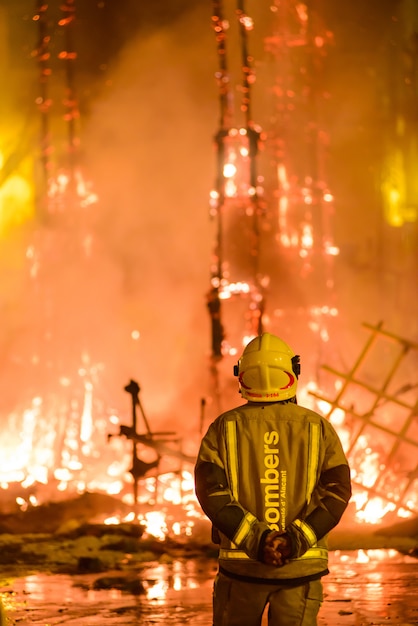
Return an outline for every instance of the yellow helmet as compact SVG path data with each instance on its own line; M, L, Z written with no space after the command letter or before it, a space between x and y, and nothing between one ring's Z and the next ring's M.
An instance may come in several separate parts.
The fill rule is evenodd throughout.
M296 396L297 382L300 372L300 357L294 354L290 347L278 337L269 333L262 333L247 344L242 355L234 369L234 375L238 376L239 382L239 390L242 396L251 402L273 402L287 400Z

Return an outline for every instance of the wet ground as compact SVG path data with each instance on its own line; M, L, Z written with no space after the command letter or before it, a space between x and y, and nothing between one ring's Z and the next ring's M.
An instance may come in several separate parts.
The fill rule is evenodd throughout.
M130 591L126 592L126 574L117 571L73 576L42 573L8 580L3 573L0 583L0 592L7 614L6 625L11 626L48 626L133 625L147 625L182 626L190 622L195 626L211 626L211 597L213 580L216 570L216 561L209 559L182 559L169 564L149 564L138 572L130 574ZM418 625L418 559L403 555L394 550L358 550L347 552L330 552L330 574L323 579L325 600L320 612L319 626L355 626L396 624L400 626ZM104 586L113 588L99 589Z

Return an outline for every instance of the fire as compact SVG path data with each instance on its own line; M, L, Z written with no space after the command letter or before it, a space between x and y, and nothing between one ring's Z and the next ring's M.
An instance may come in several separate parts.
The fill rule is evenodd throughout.
M67 208L63 202L73 185L78 204L81 208L85 208L98 202L98 196L92 189L92 184L87 181L81 170L77 169L71 175L66 171L62 170L54 177L49 180L48 192L48 196L51 202L49 209L55 211L63 211Z
M32 219L34 215L33 190L24 171L18 173L14 173L6 176L0 187L0 235L3 236L13 228ZM0 176L3 177L3 169L6 165L4 155L0 149ZM25 162L25 169L27 167Z
M336 377L334 381L336 398L332 403L328 401L312 387L309 392L317 398L317 407L334 425L339 434L352 469L353 492L352 503L355 507L355 521L360 523L381 524L389 513L400 518L412 517L418 510L418 499L416 495L416 442L413 437L413 429L416 400L411 396L407 401L401 394L413 389L409 383L403 385L397 393L389 391L388 381L397 374L400 380L408 380L409 369L402 370L402 374L398 374L397 369L402 367L402 356L406 354L404 340L377 327L370 327L374 334L351 371L342 375L331 367L323 368ZM374 371L379 365L380 353L375 345L378 339L387 339L393 343L392 354L386 349L385 354L386 380L383 393L368 382L363 384L359 373L364 362L371 363L375 353L367 354L373 347L377 356L377 364L373 363ZM411 341L410 348L418 349ZM388 354L394 358L392 366Z
M148 534L159 539L164 540L168 532L165 515L159 511L153 511L145 514L144 518L147 529Z
M102 440L102 447L98 446L92 414L94 387L90 381L85 387L84 403L79 412L80 430L78 437L69 429L65 438L67 448L58 459L53 440L42 427L49 419L43 414L44 404L42 397L34 397L30 406L22 412L19 440L12 440L12 425L17 423L17 413L10 417L10 429L8 445L2 449L0 469L1 488L8 489L10 483L20 483L28 495L20 494L15 500L22 512L43 502L33 490L38 485L46 485L52 475L57 482L57 491L70 492L95 489L111 495L120 496L125 503L132 505L132 514L123 518L105 518L103 523L112 524L135 520L133 498L125 489L133 482L128 470L129 452L126 444L121 448L119 441L117 448L118 458L109 459L106 470L100 478L93 479L94 466L90 468L92 475L88 476L84 467L89 458L103 454L106 446L106 456L109 456L108 443ZM141 478L138 501L140 507L151 505L151 509L136 518L146 528L146 534L162 541L168 537L187 537L193 534L195 519L203 517L195 499L193 477L191 469L179 473L169 472ZM355 519L358 523L380 524L387 514L396 511L395 503L378 496L371 496L371 491L382 469L379 456L368 436L364 434L357 439L357 456L351 459L354 490L352 501L356 508ZM330 413L329 419L339 433L343 446L347 449L352 438L345 411L338 407ZM325 414L332 408L329 402L318 401L318 409ZM300 391L300 401L304 403L306 394L316 386L312 383L308 388ZM173 508L181 511L181 519L170 518L169 509ZM400 506L398 513L400 518L411 516L412 512ZM108 420L109 428L120 421L113 413Z
M18 482L23 491L16 498L16 503L22 511L42 503L42 486L54 484L57 492L69 494L96 491L118 496L133 508L126 520L135 520L137 504L153 508L137 516L150 535L162 540L169 535L190 535L200 513L195 501L192 468L170 471L154 468L138 479L138 501L134 502L130 469L132 443L115 437L109 442L107 438L123 420L112 410L98 409L96 402L97 379L103 363L92 364L89 354L84 350L76 375L73 379L66 373L59 378L59 391L49 396L40 389L24 407L19 406L7 415L0 459L0 484L5 491ZM373 524L381 522L387 514L396 510L399 516L410 516L418 507L416 496L399 492L398 477L412 471L409 467L398 472L383 457L384 442L394 433L382 431L379 442L368 425L358 434L359 427L348 408L353 398L361 394L349 393L340 407L321 399L316 405L335 426L348 453L355 490L353 500L356 510L356 521ZM317 245L328 260L340 253L326 227L321 238L315 230L312 216L315 209L326 219L334 197L321 173L317 180L291 165L282 144L277 143L274 151L273 186L276 192L273 215L275 242L283 254L290 255L294 249L307 268ZM244 219L263 216L266 209L258 203L265 191L265 177L255 174L255 159L262 136L260 127L248 116L245 127L231 127L226 115L216 140L224 158L219 168L218 188L210 192L210 216L217 217L222 213L235 229L234 214L243 209ZM97 196L79 168L75 167L72 172L60 168L55 176L49 176L47 193L48 207L52 217L58 217L72 209L83 216L89 213L88 208L97 203ZM264 321L260 271L253 272L252 281L238 274L231 276L231 260L227 254L221 258L218 250L212 284L224 304L236 298L249 298L250 321ZM11 199L25 208L13 214L17 221L23 219L32 192L24 181L10 179L10 187L3 186L0 209ZM329 341L328 330L323 323L323 318L337 316L336 307L320 305L309 309L310 327L324 343ZM305 3L297 3L296 9L301 31L289 40L289 49L305 45L309 15ZM42 254L36 245L30 243L26 252L30 278L35 284L41 273ZM293 89L283 89L276 84L277 111L286 106L289 118L300 95ZM241 110L249 114L249 85L254 82L254 74L248 63L244 67L245 86ZM76 102L70 98L65 101L68 110L65 119L71 132L70 148L74 148L75 137L71 123L77 112ZM249 254L251 272L260 247L257 238L250 236L246 248ZM229 78L226 66L217 73L222 99L226 100ZM229 23L215 15L215 29L220 43ZM374 491L383 471L387 480L386 498ZM93 242L91 232L83 237L83 250L87 256L92 256ZM244 31L253 31L253 19L241 13L239 19ZM390 207L396 218L400 200L388 189ZM43 116L47 117L49 100L44 93L38 100ZM65 50L59 56L65 63L75 58L76 52ZM250 327L241 332L242 345L254 336ZM237 344L226 347L222 355L236 356ZM170 518L169 509L181 508L182 519ZM315 38L316 46L322 48L326 39L319 33ZM323 130L314 138L321 148L325 135ZM40 363L42 354L33 353L32 364ZM122 522L118 517L105 519L108 524ZM131 336L134 341L140 337L140 330L133 330ZM225 64L225 51L220 44L221 58ZM59 23L66 28L70 20L64 19ZM368 414L364 411L357 417L360 421ZM387 400L384 390L378 400ZM44 76L49 76L47 68L43 67ZM270 9L277 13L278 4ZM42 23L41 15L33 18ZM240 270L241 257L236 263Z
M372 524L376 524L381 522L381 521L387 513L396 509L395 504L386 502L381 498L373 498L368 500L364 507L360 508L357 513L357 518L362 521Z

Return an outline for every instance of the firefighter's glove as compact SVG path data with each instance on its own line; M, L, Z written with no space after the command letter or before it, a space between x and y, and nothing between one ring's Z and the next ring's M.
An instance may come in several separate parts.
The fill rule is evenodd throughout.
M289 560L292 550L290 537L284 532L272 531L265 535L264 542L261 553L261 560L266 564L278 567L285 565Z

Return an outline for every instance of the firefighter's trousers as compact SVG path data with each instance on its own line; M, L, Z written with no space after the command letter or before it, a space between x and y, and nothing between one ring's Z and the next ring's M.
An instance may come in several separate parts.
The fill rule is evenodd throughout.
M264 611L267 605L268 626L316 626L318 613L323 599L323 590L321 580L312 581L303 585L292 587L288 585L264 584L236 581L218 573L214 581L213 604L213 626L261 626Z

